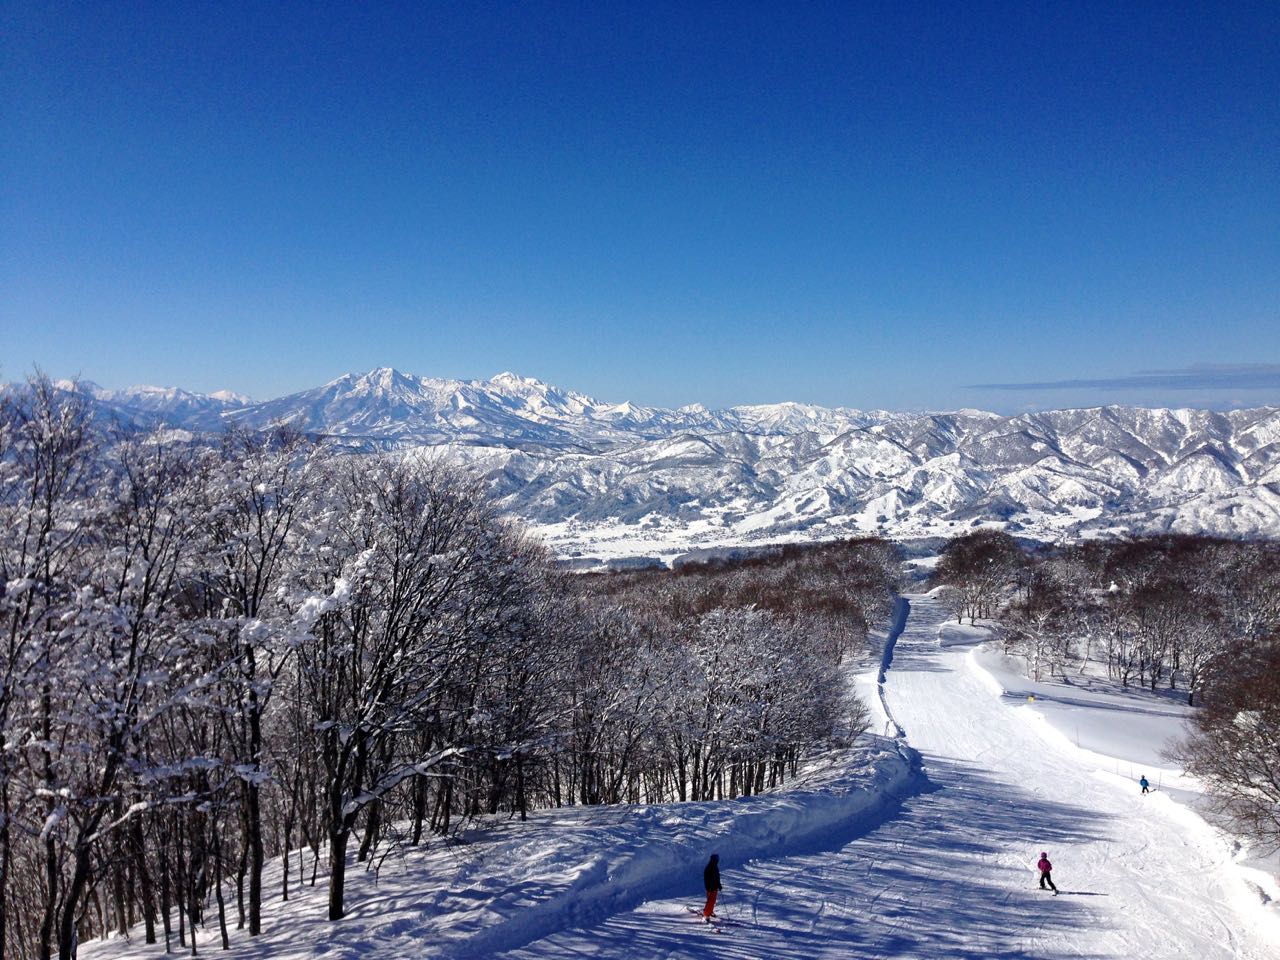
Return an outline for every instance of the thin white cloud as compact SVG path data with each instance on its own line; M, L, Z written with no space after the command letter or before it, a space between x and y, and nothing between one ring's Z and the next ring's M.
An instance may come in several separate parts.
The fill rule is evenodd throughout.
M1090 378L1012 383L990 383L965 385L965 389L1013 391L1090 389L1097 390L1127 390L1150 389L1175 390L1269 390L1280 389L1280 364L1251 363L1247 364L1196 364L1180 369L1139 371L1131 375L1107 378Z

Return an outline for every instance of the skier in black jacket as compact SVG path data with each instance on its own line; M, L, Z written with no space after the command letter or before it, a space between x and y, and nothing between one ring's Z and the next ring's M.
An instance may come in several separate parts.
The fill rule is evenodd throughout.
M707 895L706 902L703 913L704 918L708 923L714 914L714 909L719 891L722 889L718 863L720 855L713 853L704 869L704 885Z

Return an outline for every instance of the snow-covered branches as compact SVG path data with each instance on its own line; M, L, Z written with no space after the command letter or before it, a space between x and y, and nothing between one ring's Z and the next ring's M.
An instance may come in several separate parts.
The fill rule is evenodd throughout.
M260 927L263 865L268 855L285 858L283 894L305 878L289 869L297 850L310 848L313 879L327 849L332 918L345 912L343 881L350 857L367 862L388 837L416 843L463 817L549 805L731 796L761 790L792 774L805 753L858 731L861 716L844 694L839 664L887 609L897 556L879 540L783 551L765 561L622 578L569 577L496 510L475 478L418 457L339 454L287 430L196 439L123 433L104 444L80 397L39 378L0 401L0 825L0 943L10 956L69 957L84 938L141 919L147 941L186 944L198 925Z
M1280 848L1280 634L1238 643L1209 669L1203 706L1194 719L1195 732L1177 749L1175 756L1192 773L1202 778L1220 813L1266 851Z
M934 572L933 580L946 588L946 596L959 621L967 615L973 623L978 617L991 617L1008 596L1013 583L1025 559L1015 540L1001 531L983 529L952 539L945 548Z
M317 518L316 540L324 545L304 582L327 601L297 649L298 683L312 709L325 793L325 826L331 849L330 918L343 916L345 845L362 813L374 819L375 836L385 794L394 786L476 749L512 748L528 735L518 721L484 732L478 719L529 704L516 689L485 710L496 685L510 684L516 668L531 669L546 646L534 612L534 583L527 571L537 566L537 554L496 519L476 483L438 466L425 466L387 457L367 457L334 463L327 481L329 503ZM510 656L523 647L525 656Z
M569 778L584 802L617 799L711 799L757 792L791 775L803 754L863 730L866 720L860 704L846 696L839 671L843 657L863 642L868 624L886 613L897 578L891 547L876 539L807 547L791 547L741 562L685 566L672 574L638 573L586 578L587 595L618 604L613 621L597 620L599 635L586 658L579 658L578 690ZM612 639L628 629L645 639L619 649Z

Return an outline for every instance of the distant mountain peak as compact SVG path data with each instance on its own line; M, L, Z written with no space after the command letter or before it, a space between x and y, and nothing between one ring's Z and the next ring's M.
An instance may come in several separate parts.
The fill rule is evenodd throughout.
M227 390L220 390L209 394L208 396L214 399L231 405L242 406L247 406L254 402L250 396L236 392Z
M418 378L403 372L393 367L385 366L372 369L363 374L356 375L356 381L377 383L387 386L398 384L412 384L417 382Z
M980 410L914 413L832 408L792 400L711 410L698 402L671 410L595 399L507 370L486 379L427 379L385 365L261 404L228 392L205 396L166 386L106 390L86 380L59 382L95 403L106 421L214 432L231 422L259 430L282 422L358 449L439 445L485 474L499 503L547 532L554 546L581 547L600 531L614 544L634 545L649 536L668 544L879 533L897 536L944 536L978 523L1001 523L1011 530L1051 539L1097 530L1163 530L1280 536L1280 407L1228 412L1112 406L1003 416Z
M544 387L549 386L544 382L535 378L525 377L509 371L504 371L491 377L488 382L492 383L505 385L509 384L514 385Z

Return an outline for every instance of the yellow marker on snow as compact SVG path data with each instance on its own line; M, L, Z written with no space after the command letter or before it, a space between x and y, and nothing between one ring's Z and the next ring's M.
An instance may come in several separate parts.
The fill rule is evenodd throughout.
M1027 699L1029 701L1027 702L1032 702L1036 699L1034 695L1028 695Z

